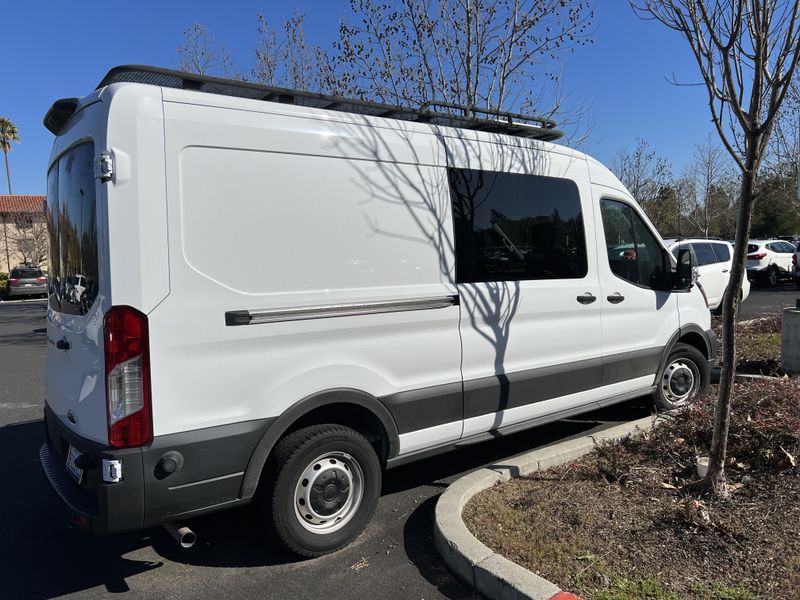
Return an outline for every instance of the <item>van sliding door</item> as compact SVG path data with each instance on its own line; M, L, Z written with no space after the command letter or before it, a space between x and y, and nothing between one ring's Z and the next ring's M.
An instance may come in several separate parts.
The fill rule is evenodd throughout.
M502 172L469 168L451 168L449 172L455 227L456 273L462 311L460 327L463 351L465 437L592 403L594 391L601 383L600 291L595 262L587 250L593 244L591 211L585 209L582 191L588 188L586 165L582 161L574 165L558 155L549 156L549 172L560 176Z

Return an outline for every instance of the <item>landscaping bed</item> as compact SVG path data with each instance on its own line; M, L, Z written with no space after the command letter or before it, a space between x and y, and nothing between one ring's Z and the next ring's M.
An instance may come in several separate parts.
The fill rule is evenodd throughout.
M777 376L785 375L780 363L782 314L737 323L736 328L738 373ZM712 326L718 337L720 344L722 339L721 333L720 318L715 318L712 322Z
M797 600L800 593L800 378L756 379L736 384L726 469L731 492L727 499L712 499L682 491L685 485L696 480L696 457L706 452L710 444L715 391L688 409L659 417L655 427L646 435L600 446L594 452L572 463L495 486L471 499L462 514L469 529L488 547L566 589L591 600L621 600L636 599L677 600L685 598L735 600L762 598Z

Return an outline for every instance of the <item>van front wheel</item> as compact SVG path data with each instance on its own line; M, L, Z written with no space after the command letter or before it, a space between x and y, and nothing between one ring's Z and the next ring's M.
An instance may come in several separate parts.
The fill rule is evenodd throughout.
M710 380L710 371L708 363L704 355L696 348L690 345L682 343L677 343L670 352L664 367L659 374L654 395L655 403L660 410L670 410L684 406L707 392Z
M272 485L271 493L266 489L261 495L260 516L292 552L307 557L315 557L337 550L354 540L368 524L376 508L381 486L381 470L377 455L366 439L356 431L340 425L327 424L307 427L290 434L278 443L273 458L274 480L262 482L265 487Z

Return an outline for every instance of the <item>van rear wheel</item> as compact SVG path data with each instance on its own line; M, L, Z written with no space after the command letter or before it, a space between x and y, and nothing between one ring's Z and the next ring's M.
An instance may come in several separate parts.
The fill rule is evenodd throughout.
M288 435L278 443L273 456L273 480L262 482L265 487L272 484L272 490L261 494L258 508L263 521L292 552L307 557L316 557L336 550L350 543L366 528L376 508L381 486L381 468L375 451L363 436L350 428L333 424L306 427Z
M710 381L710 371L708 363L704 355L696 348L690 345L682 343L677 343L670 352L666 362L658 377L654 398L657 407L662 410L671 410L687 405L707 392Z

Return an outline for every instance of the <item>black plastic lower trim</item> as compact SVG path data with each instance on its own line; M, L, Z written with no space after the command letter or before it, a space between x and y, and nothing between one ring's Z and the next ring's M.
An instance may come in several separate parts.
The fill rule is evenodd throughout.
M135 530L173 520L182 515L195 515L246 502L240 495L244 473L259 440L274 419L256 420L156 437L150 445L141 448L117 449L77 436L45 406L47 442L40 452L42 466L51 485L72 513L85 517L80 521L94 533L101 534ZM82 482L78 484L67 472L65 465L68 446L74 446L81 454L80 462L84 469ZM120 460L122 467L122 480L115 484L102 481L102 459ZM178 469L165 468L165 455L180 456Z
M461 420L463 412L463 384L459 381L453 383L441 385L389 395L380 398L381 402L385 405L393 416L400 434L406 433L455 421Z

